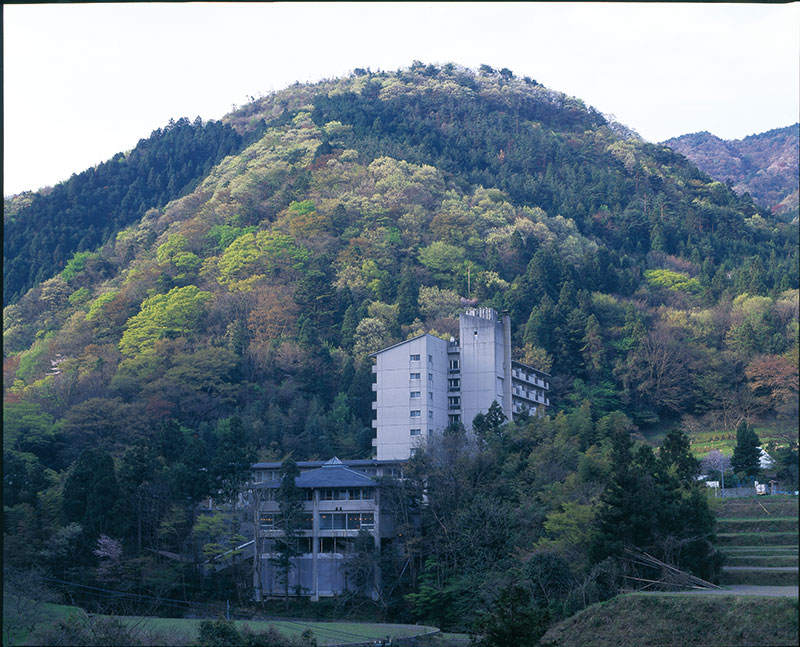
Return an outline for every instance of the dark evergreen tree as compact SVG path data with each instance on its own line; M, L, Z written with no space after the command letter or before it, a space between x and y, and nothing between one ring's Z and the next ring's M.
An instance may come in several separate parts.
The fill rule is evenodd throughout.
M691 454L689 437L681 430L676 427L667 432L659 451L659 458L665 470L674 469L677 477L684 483L692 483L699 472L699 464L696 458Z
M295 566L294 561L302 552L299 540L302 534L303 508L303 490L297 486L295 482L300 473L295 461L289 456L282 463L280 472L281 478L281 483L276 494L280 515L278 526L282 534L276 541L275 551L277 555L270 559L271 563L279 569L284 587L285 603L288 608L290 575L292 570Z
M120 491L113 460L109 453L100 449L86 449L80 455L71 469L64 486L63 507L67 521L80 523L83 528L86 541L91 544L100 534L114 535L120 530Z
M418 302L419 292L419 285L418 280L413 272L410 268L406 267L401 272L401 277L398 289L397 297L398 309L398 323L403 324L410 324L419 314Z
M737 473L752 477L758 474L760 467L760 448L761 442L752 427L743 419L736 428L736 444L731 461L732 469Z

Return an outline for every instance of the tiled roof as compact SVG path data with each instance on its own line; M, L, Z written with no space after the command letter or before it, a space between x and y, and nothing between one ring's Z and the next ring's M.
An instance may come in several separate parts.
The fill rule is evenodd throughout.
M339 459L334 457L318 468L303 473L295 479L295 483L299 488L347 487L375 487L375 481L364 474L351 469L342 463ZM280 487L280 480L274 480L259 485L266 489L274 489Z

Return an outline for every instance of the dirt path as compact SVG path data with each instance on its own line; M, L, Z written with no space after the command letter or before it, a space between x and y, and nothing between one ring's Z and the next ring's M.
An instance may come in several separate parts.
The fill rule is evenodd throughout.
M713 589L682 591L677 593L692 595L726 595L749 596L784 597L798 597L798 586L768 586L746 585L728 585L718 589Z
M773 567L761 566L723 566L722 571L748 571L771 572L798 572L798 567L794 566Z

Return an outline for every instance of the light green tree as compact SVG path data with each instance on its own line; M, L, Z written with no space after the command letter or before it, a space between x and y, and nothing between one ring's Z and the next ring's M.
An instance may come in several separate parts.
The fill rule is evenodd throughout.
M156 295L144 300L139 313L128 320L125 331L119 344L120 351L127 356L131 356L153 347L156 341L160 339L184 336L193 331L204 310L205 303L212 297L211 293L200 290L197 286L190 285L184 287L171 289L167 294Z

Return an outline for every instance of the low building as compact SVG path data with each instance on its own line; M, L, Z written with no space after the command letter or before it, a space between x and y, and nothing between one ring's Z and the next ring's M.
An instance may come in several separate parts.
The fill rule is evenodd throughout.
M325 462L298 462L301 472L294 483L304 492L302 535L303 554L294 559L289 575L289 595L309 596L313 600L351 590L348 563L353 557L359 533L368 533L376 550L381 550L381 539L393 537L393 524L382 508L380 491L374 477L381 475L399 475L401 465L396 461L384 462L364 460L343 462L335 458ZM256 541L254 564L255 599L285 595L284 574L274 564L276 539L281 537L278 503L275 496L280 485L280 463L259 463L254 466L253 500L255 513ZM373 585L366 593L374 597L380 584L380 571L375 568Z

